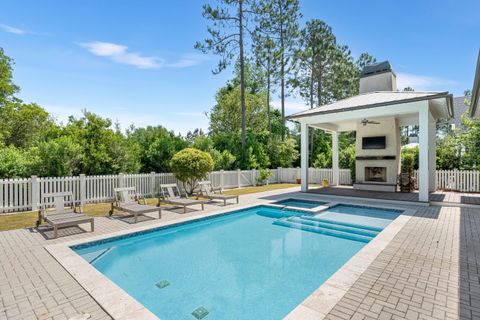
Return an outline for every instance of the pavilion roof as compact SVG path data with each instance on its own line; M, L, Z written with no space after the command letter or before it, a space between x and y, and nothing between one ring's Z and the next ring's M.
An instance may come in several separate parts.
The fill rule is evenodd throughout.
M293 114L285 118L291 120L316 115L332 113L337 113L361 109L380 107L391 105L395 105L412 102L429 100L441 98L447 98L448 113L450 117L453 117L452 95L447 92L427 92L405 91L376 91L358 95L337 101L321 106Z

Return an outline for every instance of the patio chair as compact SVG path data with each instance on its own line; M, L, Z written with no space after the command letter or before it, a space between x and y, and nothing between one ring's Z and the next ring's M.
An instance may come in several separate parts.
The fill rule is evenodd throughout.
M204 205L205 201L196 199L190 199L187 197L182 197L180 190L176 184L165 184L160 186L161 194L158 205L160 206L160 200L162 200L167 203L175 206L179 206L184 208L184 213L188 212L186 207L194 205L201 205L201 210L204 210Z
M46 193L42 195L42 200L38 216L37 227L42 223L42 221L46 222L52 226L54 230L54 238L58 238L58 228L72 226L90 222L91 232L94 232L94 218L83 214L83 209L80 204L77 209L76 203L71 192L60 192L58 193ZM46 210L52 206L54 210ZM53 198L53 202L49 201Z
M114 214L114 209L124 212L128 213L130 216L134 216L134 222L137 223L138 219L138 215L143 215L146 213L159 211L158 212L159 219L161 219L161 208L156 206L148 205L145 198L138 195L135 187L126 187L124 188L114 188L114 199L111 204L111 209L109 213L110 216ZM142 200L143 204L140 203Z
M201 181L203 182L199 182L200 190L198 194L199 197L201 195L213 201L214 200L223 200L224 204L225 207L226 205L226 201L230 199L236 199L236 202L238 205L239 201L239 196L237 195L229 195L220 193L216 193L210 181Z

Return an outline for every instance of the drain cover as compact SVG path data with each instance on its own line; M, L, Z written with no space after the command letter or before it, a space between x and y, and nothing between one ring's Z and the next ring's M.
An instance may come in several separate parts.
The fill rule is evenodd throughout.
M161 289L166 287L170 285L169 281L165 280L162 280L157 283L156 284L157 287Z
M199 320L204 318L205 317L209 314L209 312L206 308L202 307L200 307L196 309L192 312L192 314L195 318Z

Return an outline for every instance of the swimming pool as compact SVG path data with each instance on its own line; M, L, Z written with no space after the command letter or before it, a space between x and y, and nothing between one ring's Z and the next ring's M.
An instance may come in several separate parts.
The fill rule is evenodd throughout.
M160 318L165 319L212 319L279 319L285 316L308 296L383 229L373 220L364 224L346 223L341 211L356 211L350 206L337 208L324 218L295 211L283 210L262 206L257 206L218 217L167 228L158 229L127 237L106 239L99 242L74 246L73 249L93 266ZM400 213L388 210L383 212L392 220ZM374 214L366 210L366 217Z

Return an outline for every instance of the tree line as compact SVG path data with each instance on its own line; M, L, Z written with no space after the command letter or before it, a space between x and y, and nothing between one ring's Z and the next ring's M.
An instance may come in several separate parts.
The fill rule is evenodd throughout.
M66 123L59 123L42 107L34 103L25 103L16 96L20 88L13 81L13 61L0 49L0 177L55 176L77 175L81 173L92 175L146 172L170 172L172 156L189 146L210 153L216 170L287 167L299 165L299 133L297 125L290 129L285 122L285 98L290 95L299 96L305 103L305 108L314 108L358 93L360 73L365 65L376 62L372 55L364 52L355 59L346 45L338 43L331 27L319 18L302 22L299 0L217 0L215 5L204 5L202 14L209 23L207 29L208 37L194 45L203 52L216 54L220 58L213 73L223 72L232 63L233 77L217 90L214 103L207 115L209 119L208 133L196 128L182 136L161 126L150 126L143 128L130 127L122 131L119 125L86 110L81 117L70 117ZM438 123L437 168L480 169L479 122L464 117L460 128L453 130L443 120ZM331 167L331 136L323 131L310 129L310 165L321 168ZM339 135L339 163L341 168L355 169L355 132L346 132ZM271 99L277 94L281 102L279 110L271 107ZM403 128L402 141L406 142L408 134L416 128ZM415 149L404 152L419 153Z

